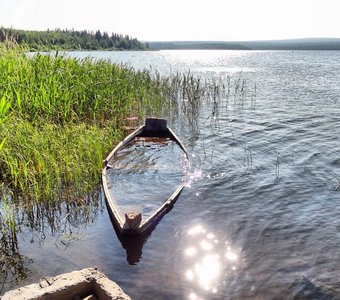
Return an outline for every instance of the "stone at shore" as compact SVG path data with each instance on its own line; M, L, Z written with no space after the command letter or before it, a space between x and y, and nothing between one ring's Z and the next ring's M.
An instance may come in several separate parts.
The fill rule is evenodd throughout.
M116 283L110 280L102 273L95 268L89 268L78 271L75 271L59 275L55 277L45 277L41 279L39 283L28 285L5 293L0 300L55 300L59 299L82 300L88 299L99 300L107 300L111 299L120 300L131 300Z

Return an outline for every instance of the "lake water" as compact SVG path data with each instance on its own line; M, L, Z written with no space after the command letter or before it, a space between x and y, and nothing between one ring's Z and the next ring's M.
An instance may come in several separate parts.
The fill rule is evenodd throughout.
M134 299L340 299L340 106L340 51L178 51L149 52L73 52L69 54L79 57L109 58L116 62L122 62L136 69L151 69L163 74L189 71L196 76L210 80L235 83L241 78L245 80L247 93L243 100L224 99L213 115L211 101L204 102L199 110L199 116L194 125L185 117L169 118L169 125L183 141L190 153L192 166L189 171L187 185L174 207L161 221L152 233L146 238L119 239L115 232L106 209L102 193L92 200L93 208L88 215L65 207L47 219L57 226L40 225L38 231L27 221L18 238L22 264L29 275L28 279L17 278L19 285L33 282L46 275L54 275L94 265L116 282ZM2 292L10 287L6 284Z

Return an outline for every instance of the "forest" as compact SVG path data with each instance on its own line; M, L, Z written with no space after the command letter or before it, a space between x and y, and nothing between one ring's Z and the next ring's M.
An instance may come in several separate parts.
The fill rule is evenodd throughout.
M31 51L58 50L60 49L65 50L148 50L150 46L146 43L143 43L134 38L129 37L131 36L114 33L110 35L106 32L102 32L98 30L95 32L84 30L80 31L64 29L65 30L59 29L43 31L22 30L18 29L0 27L0 42L10 39L21 45L27 45Z

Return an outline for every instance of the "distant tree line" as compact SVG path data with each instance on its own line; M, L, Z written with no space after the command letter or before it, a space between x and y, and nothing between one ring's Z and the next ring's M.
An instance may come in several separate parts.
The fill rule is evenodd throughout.
M99 29L95 32L84 30L80 31L72 30L63 30L59 29L43 31L19 30L17 29L0 27L0 42L10 39L15 41L19 44L27 44L32 51L39 50L61 49L66 50L145 50L149 49L149 45L147 43L143 43L134 38L125 35L114 33L110 35L106 32L101 32Z
M149 42L150 48L154 50L169 50L186 49L193 50L195 49L200 50L204 49L205 50L250 50L250 48L240 44L232 42L228 42L206 41L156 41L154 42Z
M340 50L340 38L306 38L304 39L271 40L265 41L239 41L235 42L221 41L149 41L149 47L154 50L171 49L201 49L242 50Z

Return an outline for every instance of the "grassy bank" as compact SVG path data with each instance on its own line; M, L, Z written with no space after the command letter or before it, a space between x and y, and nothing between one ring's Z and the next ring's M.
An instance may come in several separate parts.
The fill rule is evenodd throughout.
M153 77L148 71L137 72L122 65L113 64L106 60L95 61L88 58L84 59L66 58L57 53L52 56L38 54L31 57L27 57L25 49L8 44L0 47L0 140L2 148L0 152L0 178L3 190L24 200L45 201L52 201L66 197L75 200L79 199L99 181L102 160L111 148L121 137L121 129L125 117L133 115L143 119L145 115L157 115L167 107L167 91L166 82L157 77Z

